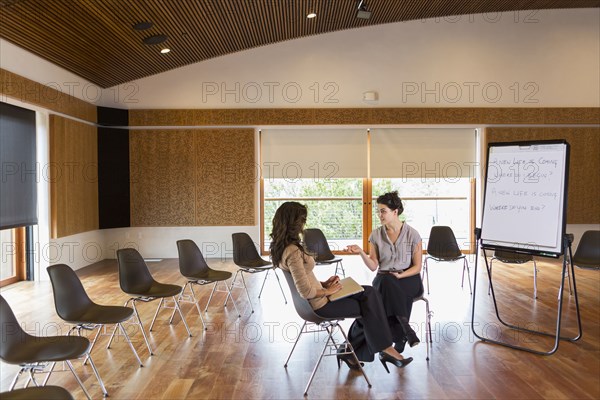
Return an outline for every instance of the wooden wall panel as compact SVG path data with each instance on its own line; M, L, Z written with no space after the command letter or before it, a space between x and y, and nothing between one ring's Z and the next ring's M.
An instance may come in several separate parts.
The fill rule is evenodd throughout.
M130 110L130 126L253 126L276 125L333 125L342 124L351 125L370 124L374 125L395 124L477 124L481 125L492 124L528 124L532 125L557 124L600 124L600 108L316 108L314 109L254 109L168 110Z
M131 226L235 226L256 224L255 206L257 174L255 160L254 129L212 129L208 130L130 130L131 189Z
M51 238L58 238L75 234L99 229L98 210L97 143L97 131L96 127L55 115L50 115L50 164L46 170L49 174L50 183L51 223Z
M600 223L600 180L599 176L600 166L600 128L584 128L568 127L566 128L490 128L486 130L487 142L500 142L532 140L564 139L568 141L571 147L570 160L567 217L567 224L591 224Z
M130 205L131 217L131 226L195 226L195 189L194 174L195 170L194 137L193 130L140 130L130 132L130 172L131 180L130 187L131 201Z
M60 113L81 119L90 122L96 123L97 119L97 115L96 106L72 96L62 91L55 89L60 87L55 83L46 85L33 81L21 76L0 68L0 94L21 101L32 104Z
M196 171L197 183L196 188L197 198L196 203L197 225L220 226L257 225L255 213L256 205L256 187L259 177L255 160L255 142L253 129L212 129L196 131L195 136L196 154L197 158Z

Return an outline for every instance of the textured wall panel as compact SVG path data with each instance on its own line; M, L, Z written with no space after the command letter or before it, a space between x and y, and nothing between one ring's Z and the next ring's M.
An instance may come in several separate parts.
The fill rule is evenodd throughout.
M254 129L214 129L196 131L195 136L196 153L198 162L196 166L196 175L197 179L196 194L197 225L235 225L253 225L257 223L255 215L256 203L256 185L258 178L257 167L255 161L255 152Z
M600 165L600 128L487 128L487 142L500 142L532 140L566 139L571 147L569 173L569 179L567 217L567 224L589 224L600 223L600 181L599 177Z
M370 124L510 124L600 124L600 108L363 108L315 108L313 109L223 109L201 110L166 110L162 109L130 110L130 126L240 126L247 125L254 126L277 125L331 125L336 124L347 125Z
M98 229L98 190L97 161L97 131L96 127L55 115L50 115L50 164L42 167L42 179L50 179L51 205L51 238L57 238Z
M131 197L131 226L193 226L195 219L195 196L194 167L195 159L193 130L140 130L130 132L130 171L131 181L130 185Z

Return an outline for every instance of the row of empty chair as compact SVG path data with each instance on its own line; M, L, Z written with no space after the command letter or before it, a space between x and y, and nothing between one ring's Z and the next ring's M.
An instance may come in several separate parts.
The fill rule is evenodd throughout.
M151 274L141 254L133 248L117 250L118 273L120 289L130 296L124 306L98 305L90 299L76 273L66 264L53 265L47 268L52 286L56 311L60 318L73 326L66 336L54 336L40 337L27 334L21 327L6 300L0 295L0 323L3 340L0 350L0 358L10 364L21 365L20 369L9 387L11 398L63 398L64 390L48 386L48 390L39 390L38 386L45 387L57 361L64 362L72 373L87 398L92 398L72 366L71 360L82 359L84 364L89 362L105 397L108 393L92 359L91 352L105 324L114 326L106 348L110 348L116 334L123 335L139 366L143 364L123 324L132 319L140 328L150 355L154 354L138 311L137 304L160 300L149 328L151 332L161 308L172 308L169 324L177 312L190 337L191 333L180 307L180 302L192 302L196 307L205 330L206 328L198 300L194 292L193 286L212 284L213 288L204 310L206 312L219 283L225 287L226 296L224 307L231 300L239 317L241 316L231 291L238 276L251 304L242 273L269 272L274 266L260 257L253 242L246 233L237 233L233 236L234 250L234 261L239 268L230 286L226 281L232 277L232 272L210 269L200 250L192 240L181 240L177 242L180 271L187 281L184 286L156 281ZM81 330L98 329L92 341L81 336ZM23 389L14 390L19 378L24 372L28 375ZM38 382L35 374L41 372L48 373L42 382ZM285 300L285 295L280 283L280 288ZM27 387L31 382L35 387ZM185 292L189 287L189 295Z

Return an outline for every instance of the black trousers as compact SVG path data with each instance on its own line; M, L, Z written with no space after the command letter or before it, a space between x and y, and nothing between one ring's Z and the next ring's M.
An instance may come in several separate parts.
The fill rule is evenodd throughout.
M413 299L422 295L424 291L421 278L419 274L406 278L398 279L389 274L377 274L373 281L373 286L380 294L387 317L389 326L396 349L402 353L406 339L405 332L399 319L405 318L406 322L410 320L413 302Z
M343 317L352 318L359 317L354 321L360 321L361 327L361 337L359 341L353 341L349 332L349 340L354 348L355 352L360 353L374 354L383 350L392 345L392 337L387 322L387 317L378 292L372 286L362 286L365 290L362 292L337 301L329 302L321 308L314 311L318 315L329 318Z

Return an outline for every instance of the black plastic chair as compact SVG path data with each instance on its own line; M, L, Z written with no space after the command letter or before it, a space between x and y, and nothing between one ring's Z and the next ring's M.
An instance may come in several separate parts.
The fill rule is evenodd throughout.
M44 386L42 387L30 387L22 389L18 389L8 392L4 392L0 393L0 399L5 400L73 400L72 395L65 389L59 386Z
M600 269L600 230L587 230L582 236L579 242L575 253L572 259L572 263L579 268L583 269L596 270Z
M304 231L304 242L308 250L315 255L315 261L317 265L336 265L334 275L337 275L339 268L343 276L345 277L345 271L342 262L342 258L336 256L332 253L324 234L319 228L311 228Z
M232 288L237 280L238 275L240 275L243 287L245 291L253 314L254 312L243 275L243 273L255 274L254 273L266 272L258 297L260 298L267 278L270 271L273 270L286 304L288 303L275 268L270 262L263 259L258 252L253 241L247 233L241 232L232 234L233 250L233 255L234 263L238 266L238 270L234 276L231 286Z
M117 250L117 255L119 274L119 281L122 291L132 296L125 304L126 307L131 301L134 312L150 354L154 355L151 348L135 303L139 301L149 302L160 298L159 306L158 305L149 329L151 331L161 307L165 304L165 298L171 297L173 301L175 310L178 311L184 325L189 336L192 336L176 298L182 291L182 287L178 285L159 283L152 277L144 260L138 251L132 248L126 248ZM173 313L168 323L172 323L174 312ZM114 331L111 337L111 342L114 335Z
M204 311L207 312L208 307L217 288L218 282L223 282L226 289L227 296L225 302L225 304L230 297L239 317L241 316L231 292L230 288L226 281L232 276L232 272L211 269L206 262L200 250L194 241L188 239L177 241L180 273L187 279L187 281L180 295L180 301L184 297L186 288L189 287L190 291L191 302L196 306L205 330L206 326L202 317L202 313L193 289L193 285L201 285L214 284Z
M47 268L53 289L56 312L62 320L75 325L69 332L69 334L75 329L80 337L82 329L91 330L97 329L97 333L92 341L89 351L90 354L104 325L115 325L113 332L118 328L126 339L140 366L143 365L122 323L130 319L134 313L133 309L127 307L98 305L89 298L79 278L71 268L64 264L58 264ZM111 348L109 342L106 348Z
M369 388L372 386L362 366L362 364L358 359L350 342L349 342L346 334L340 323L345 318L327 318L320 316L314 312L308 300L302 298L298 292L290 272L282 270L289 287L295 309L298 314L304 321L301 329L296 339L284 366L286 368L300 338L305 333L327 332L328 336L324 346L310 376L303 395L307 396L311 384L318 368L324 356L335 356L345 354L349 354L353 355L354 359L366 381ZM338 353L339 348L334 339L334 335L337 329L343 336L347 351ZM360 318L359 314L351 318ZM311 328L312 325L319 329Z
M461 289L464 284L464 272L467 271L470 290L472 295L472 289L470 275L470 271L467 260L465 255L461 252L454 234L451 228L447 226L434 226L431 228L427 251L427 255L425 258L423 265L422 278L427 277L427 293L430 294L429 285L428 260L432 259L439 262L452 262L460 260L463 260L463 268L461 284Z
M534 298L537 299L537 275L538 271L536 261L532 255L519 253L503 250L495 250L494 255L491 259L489 265L489 270L490 278L492 273L493 261L497 260L503 263L510 264L523 264L529 262L533 262L534 284ZM490 293L490 288L488 288L488 296Z
M19 365L21 368L11 383L9 390L12 391L22 373L28 372L27 384L31 381L37 386L45 386L53 371L56 362L64 362L68 367L88 399L92 399L74 369L71 360L87 357L104 395L109 396L92 359L89 354L90 342L87 338L76 336L47 336L43 337L30 335L23 330L6 300L0 294L0 333L1 337L0 358L8 364ZM35 377L35 373L47 373L43 382L39 385ZM44 370L50 365L49 371Z

